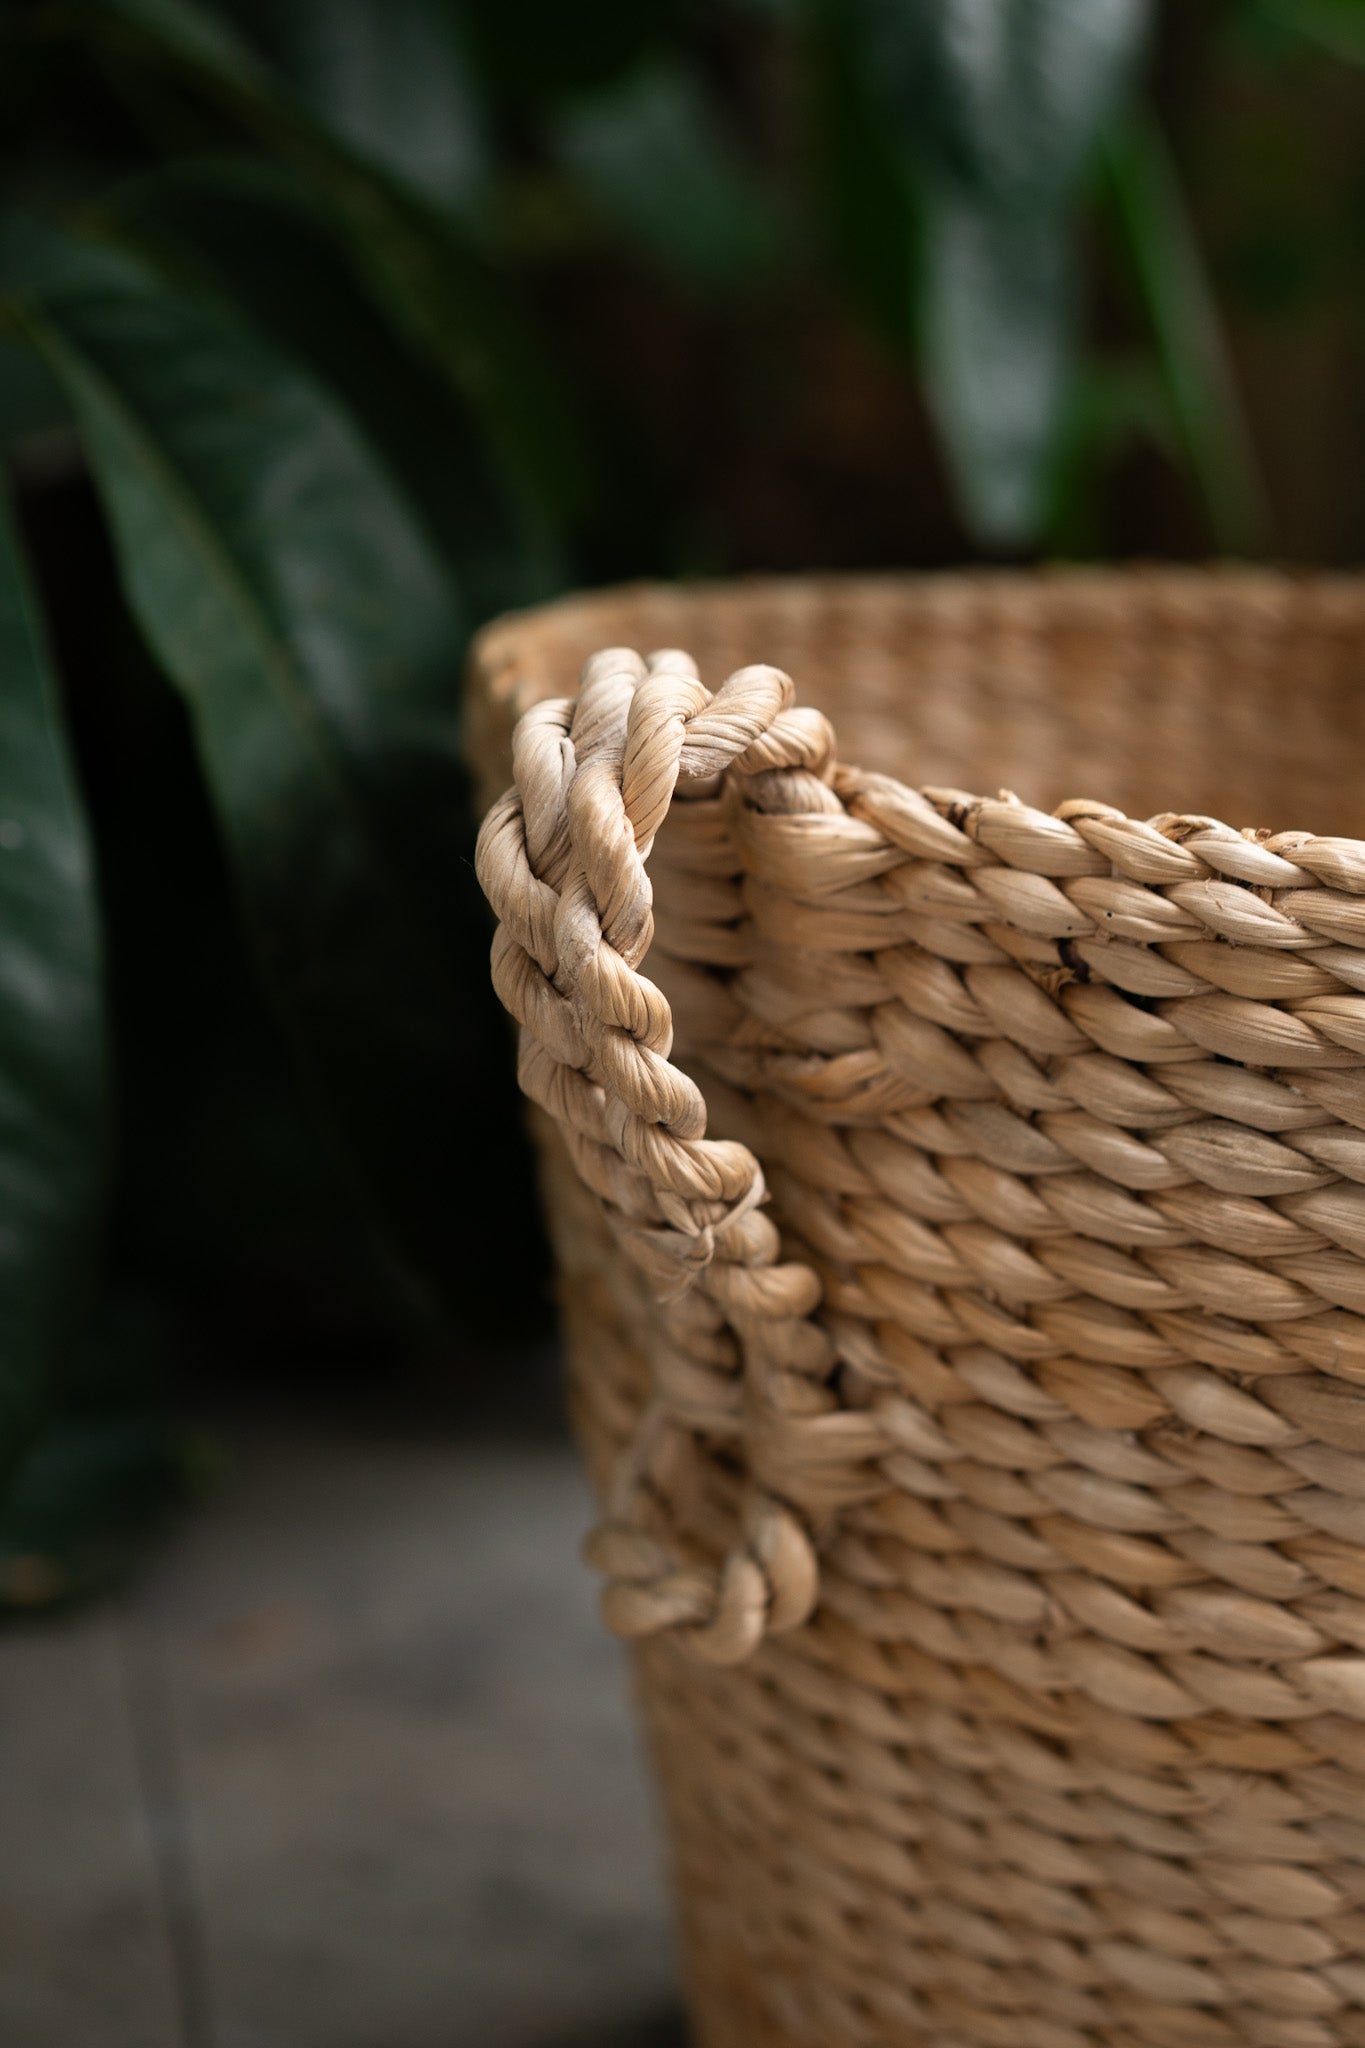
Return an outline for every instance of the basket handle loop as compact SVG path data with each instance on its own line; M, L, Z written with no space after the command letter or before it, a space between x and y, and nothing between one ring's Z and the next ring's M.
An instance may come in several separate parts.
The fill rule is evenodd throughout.
M687 655L607 649L588 660L577 699L539 702L516 728L513 786L488 814L478 840L478 876L499 920L492 974L501 1000L521 1026L520 1085L557 1120L579 1174L601 1199L624 1251L644 1270L658 1299L679 1304L659 1321L652 1397L612 1484L606 1518L589 1540L588 1557L605 1575L607 1624L626 1637L677 1631L697 1654L717 1662L739 1662L767 1635L805 1621L817 1598L818 1572L810 1535L789 1486L811 1423L834 1408L829 1340L811 1318L822 1291L811 1267L780 1260L777 1230L759 1210L766 1191L759 1162L745 1145L706 1137L707 1107L695 1082L671 1063L672 1018L666 997L638 971L653 936L652 893L645 863L676 792L712 795L723 778L830 770L834 737L821 714L793 708L791 680L771 666L741 668L711 695ZM687 1439L732 1439L745 1473L740 1530L719 1562L692 1562L678 1539L675 1493L688 1483Z

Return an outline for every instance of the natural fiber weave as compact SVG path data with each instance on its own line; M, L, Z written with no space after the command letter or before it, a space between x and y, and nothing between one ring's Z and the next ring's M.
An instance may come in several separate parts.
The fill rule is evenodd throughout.
M520 713L514 789L489 814L479 868L500 920L494 979L518 1020L562 1273L576 1422L608 1511L594 1546L614 1627L637 1637L641 1692L671 1819L697 2040L708 2048L1342 2048L1365 2042L1365 847L1365 794L1365 586L1353 580L1171 573L810 582L606 593L500 623L482 637L475 663L476 751L488 784L504 779L506 730ZM1289 817L1322 831L1244 829Z

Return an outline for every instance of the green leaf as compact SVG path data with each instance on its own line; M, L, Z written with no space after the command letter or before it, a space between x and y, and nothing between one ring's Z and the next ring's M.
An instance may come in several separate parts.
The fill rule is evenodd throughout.
M1112 201L1156 347L1172 413L1185 455L1202 495L1217 547L1233 553L1262 553L1268 545L1272 520L1250 433L1245 420L1216 305L1165 139L1152 118L1135 114L1107 142L1104 161Z
M429 364L395 332L362 288L299 180L271 162L245 152L181 160L119 188L101 214L117 235L178 280L216 294L327 385L388 464L469 596L471 610L479 618L550 593L550 564L535 559L466 408Z
M905 8L899 0L878 0L884 38L889 38L897 13L911 18L901 30L901 89L922 123L917 147L927 160L975 191L1013 209L1031 211L1073 193L1111 116L1133 84L1150 25L1150 0L929 0L920 8Z
M340 139L438 205L476 219L487 199L490 166L485 122L458 29L456 10L443 0L271 0L248 10L253 27L310 110Z
M562 114L552 129L554 151L597 213L666 274L699 289L720 292L751 288L779 260L782 228L772 200L729 149L695 76L677 60L650 64Z
M1149 0L924 0L859 0L867 49L906 152L920 169L924 239L919 332L928 396L965 517L978 539L995 548L1017 549L1035 539L1044 516L1077 356L1077 211L1082 183L1100 137L1134 80L1149 21Z
M34 352L11 338L0 336L0 445L8 449L33 437L57 432L68 424L68 415L58 387Z
M170 678L183 692L264 980L374 1219L410 1270L440 1284L465 1213L459 1163L477 1119L449 1071L465 1004L455 959L424 916L432 881L406 864L403 819L412 787L456 816L455 699L461 635L447 588L405 507L353 428L316 386L213 310L181 301L111 255L30 229L3 238L0 266L24 328L65 387L106 509L132 610Z
M1356 65L1365 64L1365 9L1358 0L1256 0L1248 11L1252 23L1333 59Z
M0 895L0 1294L0 1473L9 1470L31 1431L79 1325L91 1280L105 1171L106 1069L100 924L90 842L64 735L58 692L8 509L0 502Z
M939 186L926 199L920 346L930 408L950 459L963 511L977 538L999 549L1018 547L1033 539L1046 509L1050 476L1074 358L1076 284L1070 236L1050 212L1017 215L985 206L951 186Z
M111 56L168 74L179 86L212 100L306 178L328 212L358 274L397 327L473 410L525 511L552 534L581 512L590 488L587 447L566 389L504 278L458 220L319 122L226 23L188 0L88 0L73 16Z

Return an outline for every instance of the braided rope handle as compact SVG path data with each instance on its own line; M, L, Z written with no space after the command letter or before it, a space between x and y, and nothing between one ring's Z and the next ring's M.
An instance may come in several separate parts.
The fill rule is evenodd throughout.
M478 841L477 874L500 923L492 953L494 987L521 1028L519 1076L524 1091L556 1119L580 1177L600 1197L619 1240L663 1302L689 1301L662 1318L653 1394L612 1484L606 1518L589 1540L588 1557L606 1576L605 1619L626 1637L675 1630L697 1654L716 1662L739 1662L769 1633L798 1626L813 1610L819 1569L804 1515L782 1491L814 1429L814 1470L830 1462L818 1426L839 1423L829 1340L812 1318L821 1285L808 1265L780 1261L777 1231L759 1207L766 1195L760 1163L743 1144L706 1137L707 1107L695 1082L671 1062L672 1020L667 999L638 969L653 938L652 891L645 864L675 795L715 795L725 777L781 783L785 770L827 776L833 769L833 734L821 714L793 708L790 678L766 665L740 669L712 696L687 655L606 649L586 663L578 698L538 703L521 717L514 740L514 785L488 813ZM731 1439L746 1477L740 1531L720 1563L690 1561L676 1536L677 1449L698 1431Z

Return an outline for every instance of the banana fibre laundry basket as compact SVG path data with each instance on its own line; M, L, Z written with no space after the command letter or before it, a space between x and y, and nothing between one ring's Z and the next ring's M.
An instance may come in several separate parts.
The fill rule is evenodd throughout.
M496 623L476 647L472 715L489 810L478 865L497 917L494 982L517 1022L562 1282L574 1417L603 1505L589 1554L604 1575L606 1621L636 1643L638 1688L670 1826L691 2014L699 2048L1332 2048L1365 2043L1365 581L1245 572L1138 572L787 581L594 593Z

